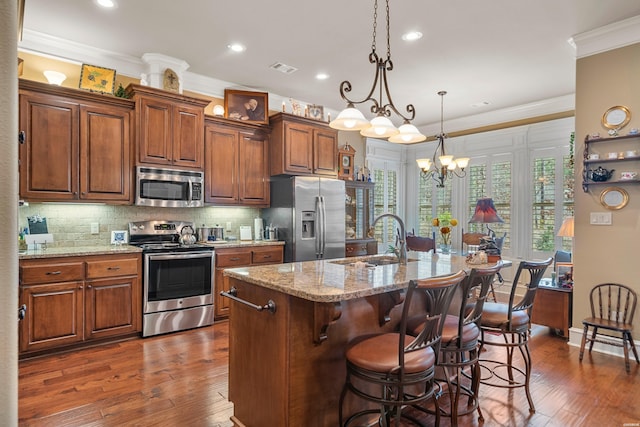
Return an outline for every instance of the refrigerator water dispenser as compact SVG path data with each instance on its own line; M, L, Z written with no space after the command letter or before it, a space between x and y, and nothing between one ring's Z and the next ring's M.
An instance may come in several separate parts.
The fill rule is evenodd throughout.
M315 211L302 211L301 219L302 223L301 230L301 237L304 239L315 239L316 229L315 231L316 220Z

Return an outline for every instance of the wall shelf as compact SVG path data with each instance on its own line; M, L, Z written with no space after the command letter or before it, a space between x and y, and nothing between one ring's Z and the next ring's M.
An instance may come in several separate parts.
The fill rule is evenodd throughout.
M632 162L640 161L640 155L625 157L594 159L589 158L591 153L590 144L607 143L636 140L636 142L640 141L640 134L627 135L614 137L598 138L590 138L590 134L585 137L585 148L583 157L582 188L584 192L588 192L589 187L594 185L631 184L638 184L640 180L627 180L617 179L602 181L594 181L588 178L588 171L592 165L598 165L618 163L627 163L632 171L640 172L637 165ZM616 144L616 148L615 152L636 151L636 149L631 150L627 147L631 144L623 144L625 145Z

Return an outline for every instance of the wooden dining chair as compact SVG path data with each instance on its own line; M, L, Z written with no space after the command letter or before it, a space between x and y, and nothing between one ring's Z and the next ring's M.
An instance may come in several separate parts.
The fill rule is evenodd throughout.
M606 283L595 286L590 293L591 317L583 319L584 328L579 357L580 362L582 361L586 342L589 342L589 354L595 342L601 343L623 348L626 372L630 374L629 349L630 347L638 364L640 364L640 360L632 337L633 323L637 300L637 295L635 291L627 286L613 283ZM599 330L605 330L608 334L602 334L598 337ZM591 328L591 336L588 335Z
M435 252L436 248L435 237L435 233L433 233L431 238L428 237L416 236L413 231L411 233L407 233L406 238L406 242L407 250L426 252L433 250Z

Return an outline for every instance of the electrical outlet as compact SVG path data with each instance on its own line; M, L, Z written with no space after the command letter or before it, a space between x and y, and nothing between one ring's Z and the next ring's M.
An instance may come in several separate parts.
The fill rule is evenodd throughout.
M99 223L95 222L93 222L90 227L91 229L91 234L99 234Z
M229 231L231 230L232 226L232 222L226 222L226 230Z

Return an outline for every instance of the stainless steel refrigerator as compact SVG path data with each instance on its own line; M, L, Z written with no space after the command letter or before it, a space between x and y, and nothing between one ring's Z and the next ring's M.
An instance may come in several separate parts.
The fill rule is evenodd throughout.
M329 178L307 177L300 177L272 177L271 186L271 208L263 209L262 214L266 226L272 225L277 228L277 239L285 241L284 256L284 262L304 261L322 259L340 258L345 257L345 186L344 181Z

